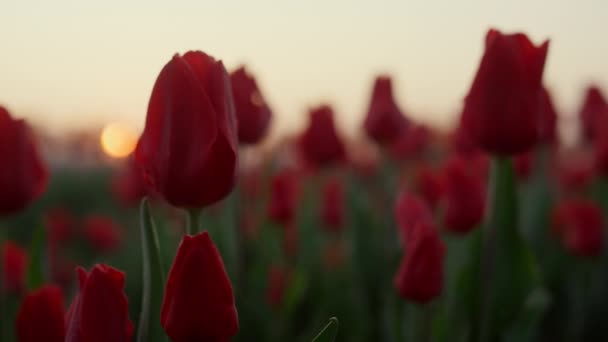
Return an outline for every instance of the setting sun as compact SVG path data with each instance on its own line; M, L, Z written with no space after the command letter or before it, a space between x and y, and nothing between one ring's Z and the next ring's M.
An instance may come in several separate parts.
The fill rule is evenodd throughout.
M100 142L104 152L108 155L115 158L122 158L128 156L134 149L136 144L137 138L134 132L128 127L119 123L110 123L105 126L101 134Z

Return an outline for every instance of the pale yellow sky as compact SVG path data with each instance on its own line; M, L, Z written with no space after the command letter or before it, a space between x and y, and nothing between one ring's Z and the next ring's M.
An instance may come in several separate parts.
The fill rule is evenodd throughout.
M399 103L413 117L434 123L448 123L453 120L479 61L485 31L492 26L505 31L524 31L537 43L548 37L552 40L544 80L554 92L555 101L566 116L578 108L583 88L591 81L608 88L608 2L601 0L479 0L361 1L355 0L261 1L84 1L54 1L2 0L0 6L0 101L14 112L54 131L122 120L136 129L142 128L150 90L159 71L174 53L197 48L223 60L229 70L245 62L258 77L258 82L276 114L275 129L281 132L296 130L306 117L306 109L323 101L333 104L346 133L355 134L366 110L373 77L381 71L393 74Z

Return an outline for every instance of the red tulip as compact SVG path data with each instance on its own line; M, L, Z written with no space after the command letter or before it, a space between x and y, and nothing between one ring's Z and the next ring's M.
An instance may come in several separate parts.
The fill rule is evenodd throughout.
M222 259L207 231L193 236L184 236L180 244L168 277L161 314L161 323L170 339L175 342L204 341L227 341L238 332L239 326L232 287L225 270Z
M95 215L93 215L86 218L84 222L84 233L86 238L90 243L93 246L98 250L102 252L109 252L119 247L122 241L122 228L117 225L111 218Z
M125 281L124 273L110 266L97 264L88 273L81 267L77 268L79 284L79 292L73 300L66 315L67 330L65 342L85 342L130 341L133 331L133 325L128 316L128 301L124 291Z
M370 138L378 143L383 145L392 143L397 140L409 123L395 102L393 95L392 84L391 79L387 76L379 76L375 81L371 100L367 114L364 123L364 127L365 131Z
M557 141L557 122L558 116L555 108L550 94L548 90L544 86L541 90L540 111L540 135L539 139L541 143L542 142L551 144Z
M456 158L448 162L444 169L443 179L445 190L442 202L443 206L443 218L446 230L456 233L467 233L477 226L483 218L485 202L485 192L483 179L476 174L475 170L471 170L468 166L467 162L463 159Z
M299 144L300 151L305 161L314 166L324 166L343 161L345 158L345 147L335 127L333 110L326 104L310 110L310 118L309 125L300 137Z
M57 247L62 244L68 241L72 236L74 228L74 218L66 209L60 208L56 208L49 211L45 217L45 225L49 242L53 248Z
M138 206L142 198L150 194L140 171L134 160L130 159L126 164L123 170L115 175L112 181L112 193L119 202L128 207Z
M560 187L567 192L577 192L584 191L592 182L595 176L594 161L589 154L584 151L576 151L575 153L562 159L558 165L559 181Z
M2 250L2 268L3 274L2 278L4 290L9 293L22 294L25 290L26 273L28 262L28 257L25 250L16 244L10 241L7 241L2 244L1 252Z
M425 223L432 222L433 218L431 210L425 201L406 191L404 191L398 196L394 211L394 212L399 230L401 243L403 247L411 238L412 233L416 226L421 222Z
M42 341L49 342L64 342L65 337L64 304L64 299L61 291L58 287L50 285L46 285L26 296L22 303L16 318L16 327L17 337L19 342L38 342Z
M394 279L394 285L402 298L416 302L425 303L440 295L443 287L443 261L445 253L445 247L439 236L435 226L429 222L419 222L416 227L412 232L411 238L407 243L405 254L398 271Z
M280 308L283 303L285 293L288 288L290 281L290 274L286 268L284 267L273 265L275 266L271 266L268 272L268 281L266 293L267 300L271 307L275 309Z
M321 212L321 217L327 230L333 232L339 232L342 230L344 222L345 210L344 188L339 179L334 178L329 180L325 183L322 191Z
M471 88L466 98L463 114L463 125L480 147L489 153L499 155L510 155L525 152L538 142L541 131L541 95L543 71L549 43L546 41L539 47L534 46L527 37L521 33L506 35L491 29L486 36L485 52Z
M597 86L590 86L586 92L585 98L580 110L579 115L583 132L583 136L589 141L593 141L595 138L598 121L607 115L608 104L601 91Z
M404 130L403 132L391 147L391 152L394 158L404 160L421 157L428 145L431 137L431 132L427 126L420 124L415 124Z
M6 109L0 106L0 165L2 165L0 172L0 217L20 212L29 204L43 193L47 186L48 172L38 152L34 139L28 126L24 120L16 120L12 118Z
M271 189L269 209L269 215L271 219L280 224L286 225L294 221L297 209L298 201L298 181L296 171L289 169L285 169L274 175L271 181Z
M239 142L245 145L256 144L262 140L267 132L270 124L272 113L259 90L255 79L252 75L248 74L244 66L241 66L230 74L230 78L234 100L238 125L238 134Z
M600 208L595 204L586 200L569 200L559 204L554 208L552 217L553 221L552 229L556 233L567 250L573 254L585 257L596 257L600 255L603 249L604 235L604 231L602 212Z
M191 51L182 56L176 55L162 70L157 79L149 102L145 128L136 148L136 159L150 185L175 207L192 208L205 207L226 197L232 190L236 179L238 143L234 105L228 76L222 63L199 51Z
M432 208L436 207L438 202L441 197L443 191L440 176L437 171L433 169L430 166L422 164L416 172L415 177L415 186L417 191Z
M463 157L467 157L476 156L481 152L476 142L468 131L464 125L463 121L463 117L461 114L460 122L451 134L450 139L452 150L457 154Z

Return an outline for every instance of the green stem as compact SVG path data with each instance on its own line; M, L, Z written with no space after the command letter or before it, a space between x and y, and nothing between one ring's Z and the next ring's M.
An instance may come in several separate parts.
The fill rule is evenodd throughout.
M202 209L189 209L187 210L188 214L187 231L186 233L190 235L194 235L200 232L201 220Z

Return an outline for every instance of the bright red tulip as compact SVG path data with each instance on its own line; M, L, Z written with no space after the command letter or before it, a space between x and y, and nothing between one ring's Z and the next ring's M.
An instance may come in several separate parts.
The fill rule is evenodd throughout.
M490 30L486 36L485 51L471 88L465 100L465 107L463 113L463 123L467 131L481 148L490 154L501 155L510 155L525 152L538 142L541 131L541 96L543 71L549 43L546 41L539 47L533 45L525 34L519 33L505 35L496 30Z
M77 268L79 284L79 292L72 302L66 315L66 342L105 342L109 341L124 342L131 341L133 330L133 325L128 316L128 301L124 291L125 283L125 276L123 272L109 266L96 264L88 274L82 267Z
M227 341L238 332L239 327L237 311L235 305L232 287L225 270L223 261L207 231L193 236L184 236L180 244L168 277L161 314L161 323L170 339L175 342L206 341Z
M305 161L311 165L318 166L324 166L344 161L345 159L345 147L337 131L334 120L334 113L331 107L326 104L310 110L310 120L308 126L302 134L299 140L299 146L301 154Z
M48 179L48 171L37 149L34 138L28 126L24 120L14 120L6 109L0 106L0 165L3 165L0 169L0 216L5 216L22 211L29 204L40 196L46 188Z
M394 99L391 79L387 76L379 76L375 81L371 100L367 114L364 123L364 130L371 139L378 143L383 145L392 143L397 140L403 131L408 126L408 122L401 110L398 107Z
M443 286L443 265L445 253L445 247L439 236L435 226L429 222L419 222L412 232L411 238L407 243L405 254L398 271L394 279L394 285L401 297L419 303L425 303L437 297L441 294Z
M298 175L293 169L285 169L274 175L271 181L271 188L269 208L269 215L272 220L280 224L286 225L294 221L297 209L298 201Z
M13 242L7 241L2 244L1 253L2 251L2 278L4 290L9 293L20 294L25 291L26 272L28 263L28 257L25 250Z
M46 285L26 296L22 303L16 318L16 326L17 338L19 342L64 342L65 336L65 318L64 299L61 291L58 287L50 285Z
M88 216L84 221L84 231L85 237L91 245L101 252L108 252L114 250L119 247L122 241L122 228L110 218L97 215Z
M598 87L592 85L587 89L584 101L580 110L579 115L583 132L583 136L586 140L591 141L595 140L596 132L598 121L608 114L608 103Z
M413 231L420 221L424 223L432 222L433 216L430 208L426 201L406 191L404 191L398 196L394 211L400 235L400 240L403 247L411 237Z
M236 180L238 143L234 105L228 75L222 63L200 51L191 51L182 56L176 55L164 66L157 79L149 102L145 128L136 148L136 159L150 185L164 197L173 206L185 208L201 208L217 202L227 196L232 190Z
M255 78L247 72L243 65L230 74L230 78L234 100L238 125L238 134L239 142L245 145L256 144L262 140L266 134L270 125L272 115L271 111L258 88Z
M481 221L484 215L485 197L484 181L475 171L470 169L468 164L464 159L456 158L448 162L445 167L443 172L444 192L442 203L443 207L443 219L446 230L456 233L467 233L477 226Z
M592 202L585 200L571 200L560 203L553 211L553 221L552 229L556 233L567 250L573 254L585 257L598 257L601 253L603 249L604 237L604 226L602 212L600 208Z
M326 230L333 232L339 232L343 229L345 214L345 204L344 187L340 180L336 178L332 178L325 183L322 190L321 213L321 217Z

